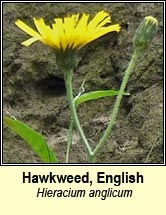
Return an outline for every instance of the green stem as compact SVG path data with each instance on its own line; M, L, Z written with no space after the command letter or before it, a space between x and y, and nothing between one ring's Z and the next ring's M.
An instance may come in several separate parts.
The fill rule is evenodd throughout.
M93 152L89 157L89 163L95 163L94 158L94 157L95 156Z
M134 67L139 56L141 52L141 50L137 48L134 52L128 67L125 73L122 84L121 85L114 107L112 114L110 114L110 122L103 135L99 141L99 142L96 146L93 152L93 157L98 153L100 149L103 145L105 141L108 137L109 136L113 126L115 124L115 120L118 112L121 100L126 86L130 75Z
M71 70L67 71L64 71L64 75L66 87L68 102L69 102L69 106L73 121L74 121L74 125L79 133L80 136L84 144L85 145L88 152L88 156L91 156L93 153L87 140L82 129L77 115L75 106L74 101L72 89L72 77L73 71Z
M74 123L72 118L70 121L70 122L68 134L67 148L66 153L66 163L70 162L69 161L69 157L72 141L73 137Z

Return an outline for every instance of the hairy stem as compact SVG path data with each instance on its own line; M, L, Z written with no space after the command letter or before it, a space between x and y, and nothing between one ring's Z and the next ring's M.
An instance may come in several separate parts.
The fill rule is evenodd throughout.
M73 122L74 122L74 125L79 133L80 136L88 152L88 156L91 156L93 153L87 140L81 127L77 114L74 102L72 87L72 77L73 71L71 70L67 71L65 71L64 74L65 82L66 86L67 96L69 104L69 106Z
M72 119L71 118L70 122L68 134L67 146L66 155L66 163L69 163L69 158L71 146L73 137L74 123Z
M116 117L118 112L119 108L124 92L126 86L130 75L134 67L139 56L141 52L141 50L137 48L134 52L130 62L124 76L119 92L115 103L114 108L111 114L110 115L110 122L107 127L103 135L99 141L99 142L96 146L93 152L94 156L98 153L100 149L103 145L108 137L109 136L114 124L115 124Z

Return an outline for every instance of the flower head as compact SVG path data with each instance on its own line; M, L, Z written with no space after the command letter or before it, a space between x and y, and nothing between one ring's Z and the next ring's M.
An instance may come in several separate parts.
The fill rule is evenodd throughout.
M119 32L120 28L119 24L110 25L111 21L110 15L106 12L102 10L102 11L98 12L90 22L89 19L89 15L84 13L82 15L78 14L72 15L62 18L54 18L54 22L51 26L46 24L45 23L43 18L33 18L37 31L33 29L26 24L22 20L17 20L15 24L21 29L32 37L26 41L22 42L22 45L28 46L38 40L49 46L53 47L57 50L60 50L64 52L67 50L77 50L81 48L85 45L98 38L110 32L114 31Z
M133 39L133 41L135 48L144 49L149 44L156 34L158 26L158 22L157 19L151 16L148 16L144 18L144 19L139 26L137 30Z

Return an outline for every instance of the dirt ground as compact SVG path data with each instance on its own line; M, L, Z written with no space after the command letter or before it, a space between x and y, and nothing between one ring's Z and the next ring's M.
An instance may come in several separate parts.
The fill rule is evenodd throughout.
M133 50L132 43L132 39L139 24L145 16L151 15L157 18L159 22L159 26L157 36L139 59L137 65L132 74L128 83L126 91L131 95L123 98L117 120L112 132L107 142L99 154L96 161L98 163L126 163L130 164L143 163L163 163L163 69L163 3L3 3L3 106L18 119L35 129L43 135L56 154L61 164L65 162L67 132L69 124L70 115L68 110L63 74L57 69L54 50L38 42L28 47L21 46L20 43L30 37L17 28L15 22L18 18L33 26L32 17L44 17L50 24L54 17L60 17L67 14L87 12L93 15L97 12L104 9L112 15L112 23L119 23L122 28L121 33L110 33L88 45L79 52L79 63L74 74L74 93L77 94L82 82L85 78L85 91L102 90L111 89L118 90L126 68L130 60ZM97 101L88 102L81 105L78 111L81 123L91 144L94 145L101 135L108 122L108 117L116 98L104 98ZM27 144L21 139L4 126L3 133L3 163L41 163L39 158L35 156ZM75 132L70 159L70 163L87 163L87 158L86 151L79 138L78 134Z

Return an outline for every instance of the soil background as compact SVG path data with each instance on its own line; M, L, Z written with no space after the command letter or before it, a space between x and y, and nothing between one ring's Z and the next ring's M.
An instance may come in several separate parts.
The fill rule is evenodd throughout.
M76 96L82 83L85 79L84 87L87 92L95 90L119 89L125 70L127 67L133 52L132 39L138 26L145 16L151 15L157 18L159 22L157 35L152 42L139 59L127 85L126 92L130 92L130 96L123 97L116 123L110 136L103 148L97 157L96 163L163 163L163 46L163 3L69 3L3 3L3 107L18 119L25 123L39 132L43 135L56 154L60 163L65 163L65 158L67 134L70 116L65 94L66 94L63 75L56 66L55 51L39 42L36 42L28 47L20 46L22 42L30 37L16 27L15 20L20 19L31 26L34 27L32 17L43 17L47 23L51 23L53 18L64 16L68 14L85 12L90 13L92 18L99 10L105 10L111 14L112 18L112 24L119 23L122 28L121 33L110 33L95 41L80 50L78 54L79 58L79 63L74 73L74 93ZM116 98L104 98L99 100L87 102L81 105L78 110L81 123L92 146L94 146L102 134L104 129L108 123L108 117ZM35 155L27 144L15 134L4 126L3 131L3 163L41 163L40 159ZM75 131L70 160L71 163L87 163L86 149L82 144L77 133Z

